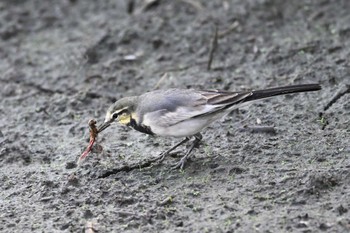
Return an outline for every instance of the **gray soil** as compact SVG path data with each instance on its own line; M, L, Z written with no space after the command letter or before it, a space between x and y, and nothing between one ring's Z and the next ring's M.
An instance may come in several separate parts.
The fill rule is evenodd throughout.
M177 0L139 1L107 0L64 0L58 1L26 0L1 0L0 5L0 73L1 95L0 146L0 232L269 232L350 232L350 88L350 0L314 0L296 1L274 0ZM88 144L88 119L95 118L100 124L109 105L121 97L140 94L150 90L174 87L202 89L246 90L302 83L321 83L323 91L289 95L263 100L233 112L203 131L204 140L183 171L169 169L184 153L185 147L180 148L160 164L147 163L180 139L152 137L118 125L111 127L98 137L98 144L80 167L76 165L77 159ZM210 71L206 68L216 24L219 36ZM256 127L273 127L273 131L263 132L246 129Z

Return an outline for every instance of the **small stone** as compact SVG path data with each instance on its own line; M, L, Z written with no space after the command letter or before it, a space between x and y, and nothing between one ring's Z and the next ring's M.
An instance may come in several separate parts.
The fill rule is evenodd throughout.
M320 229L324 231L330 228L331 226L329 224L325 223L321 223L319 227Z

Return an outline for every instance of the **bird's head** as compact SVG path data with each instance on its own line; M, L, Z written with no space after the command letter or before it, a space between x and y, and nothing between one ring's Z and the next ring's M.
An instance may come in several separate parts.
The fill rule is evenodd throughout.
M113 122L117 122L122 124L124 125L128 125L131 121L131 119L136 119L136 115L135 112L138 99L138 98L139 97L136 96L132 97L125 97L117 101L109 107L106 113L105 120L105 122L99 127L98 131L99 133L110 126Z

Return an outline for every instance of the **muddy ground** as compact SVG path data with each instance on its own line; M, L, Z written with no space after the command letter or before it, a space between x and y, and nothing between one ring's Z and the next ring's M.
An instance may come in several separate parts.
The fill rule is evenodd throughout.
M204 0L161 0L148 4L140 0L130 4L126 1L63 0L59 1L21 0L2 0L0 4L0 80L1 84L0 155L0 232L320 232L350 232L350 226L350 125L350 38L350 0L307 0L303 1L257 0L208 1ZM234 90L254 89L301 83L321 83L323 91L278 97L258 102L234 112L205 130L203 145L195 151L194 156L183 172L169 169L183 154L184 146L161 164L143 167L145 161L155 157L178 140L156 138L119 126L113 126L98 137L103 152L94 151L79 168L74 164L88 142L88 120L94 118L102 122L107 108L114 101L124 96L136 95L150 90L174 87ZM207 63L216 24L218 28L218 47L214 53L211 69L207 71ZM273 126L276 133L253 133L244 126ZM126 169L136 165L139 169Z

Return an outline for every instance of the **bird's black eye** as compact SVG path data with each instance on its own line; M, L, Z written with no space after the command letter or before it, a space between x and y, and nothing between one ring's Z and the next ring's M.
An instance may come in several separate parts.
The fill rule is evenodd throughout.
M126 109L121 110L123 111L116 112L111 116L113 117L111 118L116 119L120 116L126 116L128 112L128 110Z

